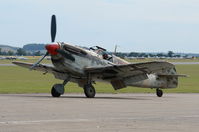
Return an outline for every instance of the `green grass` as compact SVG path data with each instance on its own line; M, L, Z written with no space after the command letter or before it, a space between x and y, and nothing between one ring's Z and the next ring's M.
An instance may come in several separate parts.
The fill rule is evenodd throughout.
M155 61L161 61L176 62L199 62L199 61L198 57L197 59L157 59L149 58L145 58L143 59L127 59L127 61L134 63L138 62L142 62ZM35 63L40 57L41 59L41 56L31 57L32 56L28 57L27 56L28 60L19 60L17 59L16 61L28 62L29 63ZM12 60L0 60L0 64L11 64L12 62ZM44 59L42 62L43 63L51 64L51 60Z
M33 59L23 60L13 60L13 61L11 60L0 60L0 64L10 64L14 61L19 61L23 62L32 63L36 63L34 62L38 61L38 57L37 59ZM51 64L51 60L46 60L45 58L42 62L42 63Z
M148 58L145 58L141 59L128 59L126 60L132 63L139 62L157 61L161 61L174 62L199 62L199 61L198 57L197 59L160 59Z
M30 71L27 69L15 66L1 66L0 69L0 93L49 93L53 84L63 82L60 80L54 79L54 76L50 74L44 75L40 72L36 71ZM175 89L164 90L165 92L182 93L199 93L199 65L177 65L177 69L179 73L191 75L190 76L189 78L180 78L179 81L179 87ZM102 83L98 83L94 85L98 93L146 93L155 92L155 90L153 90L145 88L140 88L130 87L115 91L110 84ZM83 89L77 86L79 85L72 83L68 83L65 87L65 91L71 93L82 93Z

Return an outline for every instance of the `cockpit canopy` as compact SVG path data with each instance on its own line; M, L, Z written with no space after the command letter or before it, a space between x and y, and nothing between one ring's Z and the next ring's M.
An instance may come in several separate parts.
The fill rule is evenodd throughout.
M89 50L91 50L98 54L98 55L102 56L102 58L106 60L110 60L112 58L111 54L107 52L107 50L101 47L97 46L92 46L94 47L90 47Z
M93 51L97 50L101 49L99 50L107 51L107 50L101 47L97 46L92 46L94 47L90 47L89 50L93 50Z

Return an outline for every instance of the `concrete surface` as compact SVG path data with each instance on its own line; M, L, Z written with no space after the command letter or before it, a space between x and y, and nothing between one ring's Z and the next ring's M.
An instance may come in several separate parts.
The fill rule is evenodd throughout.
M100 131L109 132L184 132L199 132L199 94L166 94L161 98L156 97L154 94L97 94L95 99L91 99L85 98L83 94L66 94L60 98L53 98L48 94L0 94L0 132L77 132L81 131L90 132Z

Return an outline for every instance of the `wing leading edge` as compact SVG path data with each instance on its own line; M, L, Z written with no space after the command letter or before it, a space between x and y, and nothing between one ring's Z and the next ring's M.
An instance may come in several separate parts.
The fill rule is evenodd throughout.
M89 67L85 68L85 72L94 75L99 75L102 79L106 80L107 79L125 78L126 77L140 75L147 74L156 73L162 70L162 69L169 68L174 68L174 65L170 63L166 62L158 61L153 61L151 62L137 63L133 64L117 65L112 65L103 67Z
M35 70L43 72L45 75L45 73L49 73L53 74L55 78L63 80L65 80L71 77L70 76L68 73L57 71L53 66L47 65L40 64L36 65L33 69L30 70ZM12 62L13 64L26 68L30 69L32 67L33 63L16 62Z
M40 65L36 65L32 70L35 70L43 72L47 72L51 73L55 72L55 70L53 66L44 65L42 64L38 64ZM33 63L29 63L14 61L16 62L12 62L13 64L26 68L30 69L33 65Z

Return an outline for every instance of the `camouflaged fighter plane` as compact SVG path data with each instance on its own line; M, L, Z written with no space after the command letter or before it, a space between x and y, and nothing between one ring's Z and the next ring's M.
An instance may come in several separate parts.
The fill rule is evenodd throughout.
M47 44L45 47L47 51L45 55L39 60L34 64L19 62L12 62L15 64L29 69L41 71L45 73L52 73L55 78L63 80L63 84L55 84L52 88L51 93L53 97L60 97L60 95L64 94L64 86L70 81L76 83L83 88L85 93L86 97L91 98L95 97L95 89L92 84L98 81L106 82L111 83L114 89L116 90L124 88L128 86L132 86L148 88L155 88L157 96L160 97L163 95L163 91L160 89L172 88L176 88L178 84L178 77L183 75L178 75L174 65L170 63L166 62L152 61L153 62L137 63L133 64L126 61L112 54L112 55L108 54L106 50L98 46L92 47L88 49L83 48L64 43L56 43L54 42L56 34L56 19L54 14L51 21L51 36L52 44ZM53 66L43 65L45 64L38 64L48 55L50 55Z

